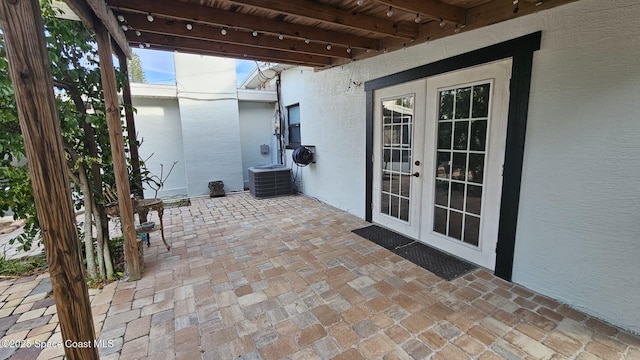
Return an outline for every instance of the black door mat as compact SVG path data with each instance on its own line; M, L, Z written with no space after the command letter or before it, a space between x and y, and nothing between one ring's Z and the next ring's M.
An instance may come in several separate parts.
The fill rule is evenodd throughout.
M370 226L354 230L352 232L381 246L388 250L392 251L399 246L405 246L415 241L404 236L381 227L374 225Z
M450 281L468 273L477 268L477 266L450 255L426 245L413 240L389 230L375 225L372 225L364 228L353 230L352 232L381 246L446 280Z

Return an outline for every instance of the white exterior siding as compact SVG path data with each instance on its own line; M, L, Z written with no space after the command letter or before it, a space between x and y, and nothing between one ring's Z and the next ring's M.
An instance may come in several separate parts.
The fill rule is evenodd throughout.
M275 143L273 115L275 108L274 103L260 102L245 102L241 101L238 106L239 110L240 128L240 133L242 148L242 166L243 170L244 186L248 188L248 168L256 165L276 163L278 148L274 147ZM266 155L261 153L260 145L264 144L269 146L269 151Z
M163 188L158 191L157 197L168 198L188 198L182 135L178 105L176 98L151 98L133 97L133 105L137 110L135 117L137 131L139 135L138 139L142 144L139 149L139 157L145 161L148 170L154 175L160 177L161 173L161 163L165 177L173 163L177 162L175 167L165 183ZM145 184L144 194L146 198L156 197L155 191ZM134 87L133 91L140 92L144 90L139 87Z
M640 231L640 124L638 120L640 85L640 37L632 35L640 32L640 3L636 0L582 0L533 15L450 37L324 71L315 72L298 68L285 72L282 77L284 106L300 102L302 143L317 146L317 163L304 169L304 192L363 218L365 209L365 94L363 88L350 83L370 80L542 30L542 47L534 56L531 93L513 277L516 282L628 329L640 333L640 243L637 238Z
M185 156L189 196L209 195L208 182L221 179L224 183L226 192L243 190L242 166L238 106L236 89L235 60L177 53L175 57L176 77Z
M545 26L541 49L534 57L532 90L527 135L514 268L514 281L563 301L633 331L640 332L640 244L638 236L640 232L640 128L638 95L640 91L640 37L627 35L640 33L640 4L636 1L583 1L559 9L539 19ZM612 22L625 26L611 26Z
M304 178L303 187L304 193L364 218L365 185L365 165L364 160L365 138L365 115L366 111L363 87L348 91L348 81L352 65L320 72L314 72L310 69L285 71L282 75L282 94L284 107L299 103L300 109L302 145L316 145L316 163L299 169L299 178ZM292 163L291 151L287 151L286 164Z

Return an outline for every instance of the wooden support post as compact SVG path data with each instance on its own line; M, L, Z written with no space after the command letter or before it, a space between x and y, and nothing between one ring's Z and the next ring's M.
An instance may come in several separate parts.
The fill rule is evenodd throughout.
M39 222L44 243L56 306L64 343L89 344L89 346L64 346L67 359L99 359L95 341L94 327L77 232L58 116L55 104L52 76L45 40L39 0L0 0L0 17L12 81L15 93L20 124L23 136Z
M132 173L134 181L134 188L132 189L134 193L141 198L144 198L141 175L137 139L133 109L130 84L128 70L128 63L127 58L123 52L119 49L117 49L119 64L121 70L125 74L125 79L122 90L126 121L128 140L129 145L132 169Z
M116 82L112 56L111 38L108 32L99 20L95 20L94 25L98 47L98 53L100 61L100 70L105 100L105 105L114 169L117 190L120 215L125 243L125 257L128 273L128 280L133 281L141 278L141 267L134 220L134 215L130 193L129 177L126 162Z

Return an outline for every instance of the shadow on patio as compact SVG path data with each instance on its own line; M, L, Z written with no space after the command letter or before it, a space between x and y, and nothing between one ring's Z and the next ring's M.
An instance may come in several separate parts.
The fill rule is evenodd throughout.
M99 338L115 345L101 348L101 358L204 359L418 359L581 358L640 358L639 338L523 288L501 280L481 269L451 282L445 281L400 257L350 232L367 224L363 220L304 196L294 196L257 200L246 192L215 199L204 198L192 199L192 206L168 209L165 213L166 235L173 248L167 252L156 234L145 252L146 269L142 280L130 283L119 282Z

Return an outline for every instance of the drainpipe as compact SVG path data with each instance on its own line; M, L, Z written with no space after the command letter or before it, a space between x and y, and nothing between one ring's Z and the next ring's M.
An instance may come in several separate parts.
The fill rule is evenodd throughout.
M282 135L284 130L284 118L282 110L281 93L281 72L278 72L277 75L276 85L277 99L277 103L278 109L277 109L279 125L279 131L276 133L278 150L280 164L284 165L284 140Z

